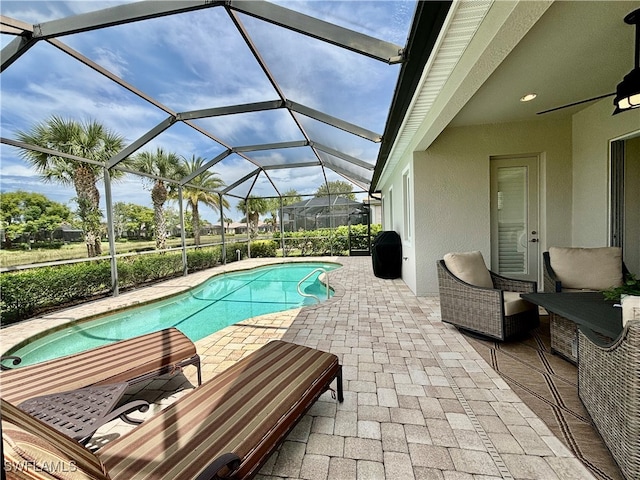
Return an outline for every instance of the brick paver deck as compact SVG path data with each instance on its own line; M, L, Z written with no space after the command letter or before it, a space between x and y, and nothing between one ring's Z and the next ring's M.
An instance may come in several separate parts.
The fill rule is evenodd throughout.
M341 405L325 393L270 459L257 478L261 480L290 479L486 480L503 479L585 480L594 478L564 445L489 366L456 330L440 321L438 297L416 297L401 280L385 280L374 277L370 257L322 258L345 265L328 276L336 292L332 299L317 306L258 317L227 328L195 343L203 363L203 380L210 378L243 356L276 337L335 353L343 363L345 400ZM2 333L2 350L47 326L142 302L198 284L217 271L257 266L275 261L254 259L199 273L112 298L93 302L5 329ZM182 374L150 380L127 393L154 402L150 416L196 386L195 369L187 367ZM94 438L96 445L107 442L132 427L114 422L100 430Z

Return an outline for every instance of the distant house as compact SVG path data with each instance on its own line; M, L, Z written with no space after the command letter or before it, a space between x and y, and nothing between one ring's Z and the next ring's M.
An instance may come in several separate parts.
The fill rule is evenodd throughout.
M326 196L322 197L314 197L307 200L284 206L282 210L283 214L282 219L284 231L312 230L320 228L324 228L335 227L343 225L366 223L364 212L368 207L364 204L341 196Z
M62 224L54 230L52 234L52 240L60 240L66 243L71 242L82 242L84 238L83 231L72 226L68 224Z
M246 223L234 222L233 222L229 224L225 224L226 226L226 233L229 234L246 234L248 228Z

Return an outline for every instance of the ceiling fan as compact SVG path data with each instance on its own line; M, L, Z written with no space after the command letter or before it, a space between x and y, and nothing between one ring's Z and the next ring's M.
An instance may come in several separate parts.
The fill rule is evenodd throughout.
M597 100L616 95L613 102L615 106L614 115L623 111L640 107L640 9L636 9L624 17L624 22L630 25L636 25L635 40L635 64L634 69L629 72L618 85L615 92L610 93L586 99L557 107L542 111L536 113L539 115Z

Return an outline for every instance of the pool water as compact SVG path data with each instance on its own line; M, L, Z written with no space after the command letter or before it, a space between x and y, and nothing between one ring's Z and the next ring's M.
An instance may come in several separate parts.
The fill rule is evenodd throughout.
M22 360L20 365L24 366L67 355L170 327L176 327L194 342L228 326L249 318L318 303L315 298L301 296L296 289L301 279L317 268L329 271L338 268L339 264L303 262L283 264L261 267L250 270L217 275L197 287L173 297L126 310L91 321L77 323L42 337L8 354L20 356ZM300 286L303 292L317 296L320 300L327 299L327 287L318 280L322 272L318 270Z

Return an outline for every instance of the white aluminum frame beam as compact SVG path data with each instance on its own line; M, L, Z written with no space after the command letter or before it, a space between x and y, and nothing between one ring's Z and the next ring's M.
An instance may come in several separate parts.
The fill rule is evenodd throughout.
M351 30L333 24L262 0L253 1L239 0L228 0L227 5L231 9L296 32L378 60L391 64L403 61L403 47Z

